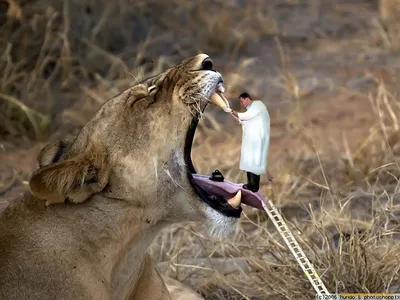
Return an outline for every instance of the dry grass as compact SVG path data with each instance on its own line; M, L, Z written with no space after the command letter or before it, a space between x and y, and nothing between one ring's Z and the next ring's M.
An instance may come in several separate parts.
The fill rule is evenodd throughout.
M385 29L385 33L383 34L386 46L396 50L400 50L400 2L397 0L380 0L379 3L380 14L383 21L383 26Z
M398 292L400 288L399 267L398 263L400 248L398 240L400 231L399 215L400 216L399 184L400 169L397 163L400 152L398 121L396 116L400 115L399 101L389 96L381 84L376 95L372 95L379 122L376 128L361 146L350 156L320 157L315 153L296 151L295 156L288 156L283 168L274 170L277 175L274 183L277 200L286 218L290 220L297 239L320 274L330 292ZM206 230L193 224L168 229L158 240L152 250L164 272L197 288L211 299L313 299L314 292L297 264L271 223L262 213L247 210L235 236L229 241L213 241L207 237ZM235 136L220 137L217 153L210 140L218 134L207 133L207 138L200 135L196 137L203 141L194 152L195 161L200 173L209 173L210 167L224 165L223 173L231 180L244 180L243 175L233 171L238 163L239 146ZM291 205L296 205L294 212L289 210ZM266 184L260 188L265 193Z
M330 291L369 292L400 291L399 268L399 220L400 214L399 181L400 135L399 128L400 102L396 80L399 69L395 52L399 41L397 28L392 21L396 10L390 8L397 1L365 2L332 0L286 1L251 1L240 6L240 1L132 1L80 0L52 1L44 0L26 1L0 1L0 147L7 157L14 157L12 176L0 183L1 196L11 195L17 177L22 185L28 176L26 166L20 166L20 149L78 130L103 102L140 78L159 72L183 58L199 52L206 52L213 57L228 86L227 97L232 99L245 89L265 100L272 115L271 166L277 205L296 232L296 236ZM314 299L314 292L265 214L246 208L236 235L229 240L211 240L199 224L182 224L165 230L150 249L162 272L194 287L208 299ZM240 182L246 178L238 169L241 128L215 108L210 107L196 134L193 156L199 172L208 174L218 167L229 180ZM330 114L336 111L346 116L337 121ZM353 98L362 99L361 105L352 105ZM266 191L263 177L261 191Z
M84 1L70 0L53 2L50 6L47 0L23 1L9 0L0 3L9 3L7 12L0 30L1 52L0 68L2 72L0 80L0 113L5 117L1 135L7 137L23 133L38 138L45 132L59 113L80 99L84 91L104 81L111 85L116 81L126 86L139 78L161 70L182 58L205 50L212 55L221 52L229 54L228 60L235 58L238 52L246 47L243 40L256 42L260 38L269 34L271 30L261 2L256 5L246 6L245 11L230 8L228 4L218 3L213 1L194 3L183 1ZM254 15L257 11L261 18L245 18L240 22L236 21L242 17ZM197 49L192 49L192 40L186 36L192 36L196 39ZM248 29L260 28L259 34ZM203 13L206 9L213 12L207 15ZM181 22L185 22L186 26L181 26ZM155 14L151 11L162 12ZM134 73L129 72L134 68Z

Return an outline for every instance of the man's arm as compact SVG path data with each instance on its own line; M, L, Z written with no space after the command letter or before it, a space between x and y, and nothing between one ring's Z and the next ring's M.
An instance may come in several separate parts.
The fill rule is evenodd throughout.
M232 117L235 119L238 124L242 124L241 120L233 114L231 112Z
M242 113L239 113L233 110L231 113L233 115L238 118L238 119L242 121L246 121L251 119L255 117L260 114L261 111L259 109L255 108Z
M238 112L233 110L232 109L231 114L236 118L238 118Z

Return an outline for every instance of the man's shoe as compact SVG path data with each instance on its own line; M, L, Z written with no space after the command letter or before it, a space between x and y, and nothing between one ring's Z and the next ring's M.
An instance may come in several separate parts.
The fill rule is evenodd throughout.
M249 190L253 192L257 192L258 190L258 188L251 186L250 185L250 188L248 184L244 184L243 187L245 189Z
M253 178L253 187L252 191L255 192L257 192L259 189L260 175L252 174Z
M245 184L244 183L243 188L248 190L252 190L251 186L250 188L249 185L249 184Z
M250 190L253 192L257 192L259 188L259 180L260 176L258 175L256 175L250 172L247 172L248 182L248 183L243 185L243 188L249 190Z
M252 185L252 179L251 174L250 172L246 172L247 176L247 184L244 184L243 187L244 189L251 190L251 188L250 188Z

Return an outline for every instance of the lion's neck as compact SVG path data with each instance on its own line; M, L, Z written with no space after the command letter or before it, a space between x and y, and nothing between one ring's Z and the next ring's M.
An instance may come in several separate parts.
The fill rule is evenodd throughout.
M85 241L82 245L90 245L91 256L94 260L95 264L102 276L111 287L114 295L113 299L123 299L131 292L139 278L148 248L156 236L167 224L163 222L155 222L144 219L148 214L144 208L135 207L132 203L128 204L124 201L102 197L92 199L92 203L88 208L86 216L87 220L79 220L91 222L92 226L81 227L80 240Z
M161 224L153 226L143 231L137 235L131 240L127 242L123 250L119 252L119 255L114 256L114 267L111 273L111 284L113 292L113 299L123 299L127 298L127 295L131 294L137 283L142 276L141 274L144 270L153 266L149 264L145 265L149 262L146 258L148 248L163 226Z

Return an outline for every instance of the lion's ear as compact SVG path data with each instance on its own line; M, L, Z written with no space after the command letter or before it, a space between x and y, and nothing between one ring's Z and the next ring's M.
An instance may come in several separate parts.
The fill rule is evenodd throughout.
M157 93L158 89L159 88L155 85L149 86L145 83L141 83L131 88L127 94L128 95L127 102L128 106L132 107L136 102L140 100L145 99L148 97L152 97Z
M110 171L109 165L107 160L107 156L104 152L93 150L84 152L66 160L48 165L41 168L32 174L29 183L30 190L33 195L40 199L46 200L46 205L57 203L61 203L68 199L70 202L79 203L86 201L90 196L103 190L107 184Z
M39 154L37 159L40 168L51 164L59 161L61 157L69 148L72 143L72 138L70 139L66 139L61 141L57 141L49 144L42 149Z
M148 92L150 96L154 96L157 92L159 88L157 87L159 86L153 85L149 87L148 88Z
M138 100L144 99L149 96L153 96L157 90L155 85L150 87L146 84L140 83L142 84L138 84L130 89L129 91L128 98L128 104L129 106L133 106Z

